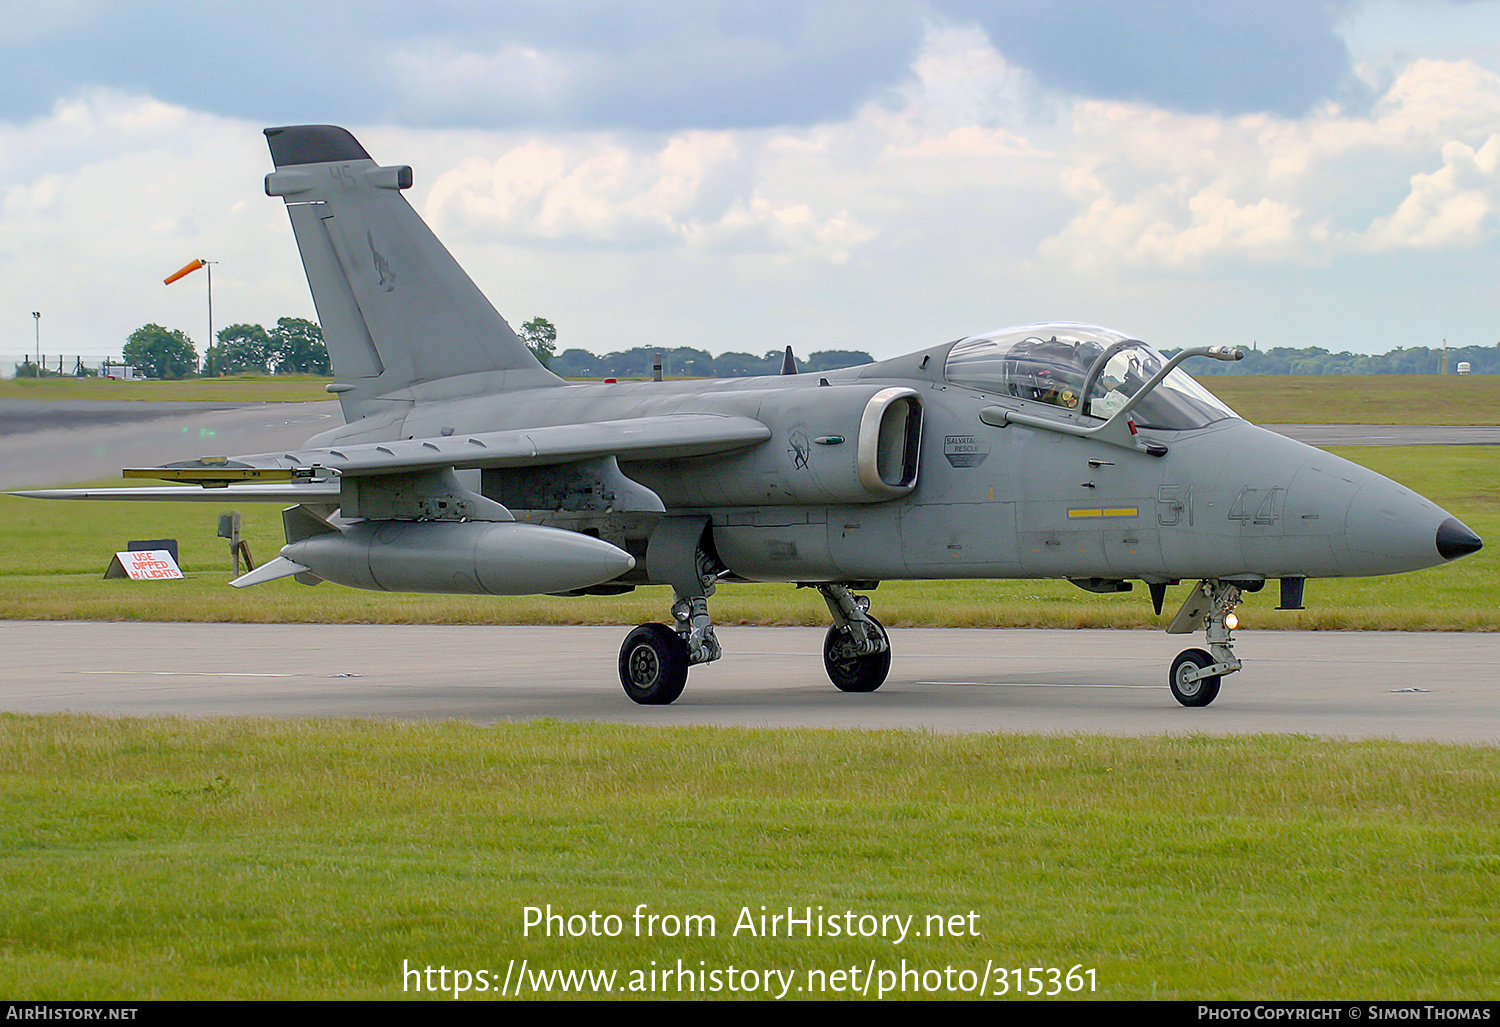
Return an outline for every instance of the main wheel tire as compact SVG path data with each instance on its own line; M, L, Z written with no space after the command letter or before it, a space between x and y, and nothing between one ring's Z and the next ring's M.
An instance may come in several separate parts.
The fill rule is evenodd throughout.
M620 651L618 664L621 683L628 697L636 703L646 705L663 705L673 703L684 689L689 667L689 654L686 642L669 627L656 623L641 624L627 635Z
M891 652L885 629L875 618L869 617L886 643L885 650L872 654L855 653L850 634L834 624L825 637L824 652L825 670L833 684L843 692L873 692L882 685L890 670Z
M1201 649L1193 648L1181 652L1173 662L1169 676L1169 684L1174 698L1181 704L1188 707L1201 707L1209 705L1217 696L1220 688L1221 676L1215 675L1191 681L1184 680L1187 674L1212 665L1216 662L1211 654Z

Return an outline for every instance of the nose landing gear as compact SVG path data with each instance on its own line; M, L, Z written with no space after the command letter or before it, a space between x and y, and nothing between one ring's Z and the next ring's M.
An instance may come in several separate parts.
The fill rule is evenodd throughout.
M1233 611L1241 602L1241 583L1206 578L1195 587L1167 629L1172 634L1205 630L1209 651L1198 648L1185 649L1173 662L1169 674L1169 685L1174 698L1185 707L1200 707L1210 705L1218 695L1222 676L1240 670L1243 663L1233 654Z

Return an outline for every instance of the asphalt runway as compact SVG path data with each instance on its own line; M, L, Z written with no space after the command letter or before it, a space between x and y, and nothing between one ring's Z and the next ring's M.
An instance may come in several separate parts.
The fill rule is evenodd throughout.
M337 402L240 404L177 403L144 401L112 403L0 400L0 490L52 487L118 477L123 467L151 466L208 455L230 455L299 447L310 437L343 423Z
M1265 424L1265 428L1307 444L1322 447L1347 446L1483 445L1500 445L1500 425L1333 425L1311 424Z
M0 709L28 713L69 711L114 716L364 717L489 723L545 717L662 726L702 724L771 727L927 729L942 732L1026 732L1130 735L1266 733L1500 744L1499 634L1240 631L1236 647L1247 668L1226 678L1217 702L1201 710L1178 706L1165 685L1167 665L1178 650L1202 640L1143 631L918 629L894 630L892 675L878 692L841 694L825 679L821 663L822 629L721 627L725 659L692 671L683 697L669 707L641 707L627 700L617 681L616 658L625 627L429 626L0 622L0 646L8 665L0 683Z

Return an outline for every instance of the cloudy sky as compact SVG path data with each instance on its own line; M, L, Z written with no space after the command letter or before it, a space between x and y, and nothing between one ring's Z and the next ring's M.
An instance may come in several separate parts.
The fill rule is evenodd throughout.
M109 355L147 321L185 329L202 348L207 326L202 272L167 288L161 278L196 256L214 260L215 325L314 315L284 211L261 191L270 164L261 128L327 122L350 127L378 161L415 167L410 200L513 324L540 315L557 323L560 344L601 352L644 344L742 350L861 348L883 357L1011 324L1050 319L1101 322L1166 346L1212 342L1383 351L1399 346L1500 342L1500 0L743 0L473 0L204 3L199 0L0 0L0 355L31 350L36 309L45 353Z

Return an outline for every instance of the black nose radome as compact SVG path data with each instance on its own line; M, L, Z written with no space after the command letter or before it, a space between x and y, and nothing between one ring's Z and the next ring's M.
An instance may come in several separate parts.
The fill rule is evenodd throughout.
M1439 553L1444 559L1451 560L1477 551L1482 548L1482 540L1464 524L1455 518L1450 517L1439 526L1436 535L1436 546Z

